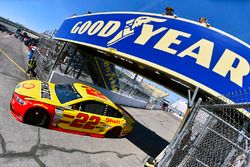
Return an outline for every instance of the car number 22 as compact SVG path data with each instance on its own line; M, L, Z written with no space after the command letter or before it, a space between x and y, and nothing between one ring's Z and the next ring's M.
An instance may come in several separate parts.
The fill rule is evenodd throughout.
M98 126L98 124L100 121L101 120L100 117L96 116L90 116L90 118L88 114L80 113L78 113L75 118L72 122L64 121L60 122L63 123L69 123L70 128L71 127L87 129L94 129L97 124ZM68 117L68 118L72 117L71 118L74 116L70 116L65 114L64 116Z

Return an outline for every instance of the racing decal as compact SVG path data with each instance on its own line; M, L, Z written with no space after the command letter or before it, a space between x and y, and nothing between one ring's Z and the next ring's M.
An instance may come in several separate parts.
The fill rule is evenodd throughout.
M34 106L37 106L42 107L46 109L47 109L49 108L45 105L41 104L34 104Z
M100 117L96 116L91 116L90 119L88 114L80 113L79 113L71 123L70 126L75 127L86 129L93 129L95 128L95 124L96 126L100 121ZM82 125L85 124L84 126Z
M48 83L46 82L41 82L41 98L46 98L51 100L50 88Z
M92 88L87 86L82 86L86 89L86 93L89 95L95 96L101 98L105 100L107 100L107 98L100 92Z
M29 89L31 89L35 87L35 84L31 83L24 83L23 85L22 83L22 88Z
M116 124L120 124L120 120L115 120L110 118L106 118L106 122L108 122Z
M57 108L56 107L55 112L53 119L53 126L56 126L60 121L63 115L63 109L59 108Z
M63 114L63 116L68 118L73 119L74 117L74 116L66 114Z
M67 121L61 120L57 123L69 124L70 122L71 121Z
M70 128L71 127L86 129L90 129L90 130L95 128L96 124L97 126L101 119L101 118L97 116L90 116L90 118L88 114L81 113L78 113L75 117L71 115L65 114L63 114L63 117L69 118L66 120L60 120L59 123L65 124L69 124Z
M100 117L96 116L92 116L89 118L89 122L86 123L83 127L83 128L88 129L94 129L97 124L98 126L98 124L100 121L101 120Z

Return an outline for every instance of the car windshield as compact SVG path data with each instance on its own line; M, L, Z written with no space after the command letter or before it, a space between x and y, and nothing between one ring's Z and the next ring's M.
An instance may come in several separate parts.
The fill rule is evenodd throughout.
M72 84L59 84L55 86L55 92L61 104L62 102L62 104L73 100L75 100L81 98L81 96L77 91Z

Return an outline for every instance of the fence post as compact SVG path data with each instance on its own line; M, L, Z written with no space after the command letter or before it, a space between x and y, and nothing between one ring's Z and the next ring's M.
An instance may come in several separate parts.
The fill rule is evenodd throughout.
M173 157L177 147L179 146L180 142L183 138L185 135L186 130L188 129L189 123L195 116L197 113L196 111L202 100L200 97L197 102L190 112L190 117L189 115L187 122L186 120L186 124L184 124L182 129L178 134L177 132L175 136L172 140L168 146L167 146L165 154L162 159L161 159L157 165L157 167L163 167L163 165L168 166L169 162L170 164L170 159Z

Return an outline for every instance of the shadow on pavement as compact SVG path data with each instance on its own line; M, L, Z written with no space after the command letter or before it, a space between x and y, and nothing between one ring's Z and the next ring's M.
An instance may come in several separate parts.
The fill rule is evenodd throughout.
M138 122L137 121L133 131L130 135L127 136L127 139L143 151L150 156L154 157L154 158L159 155L162 150L170 143L158 135L154 132L147 128L145 126Z

